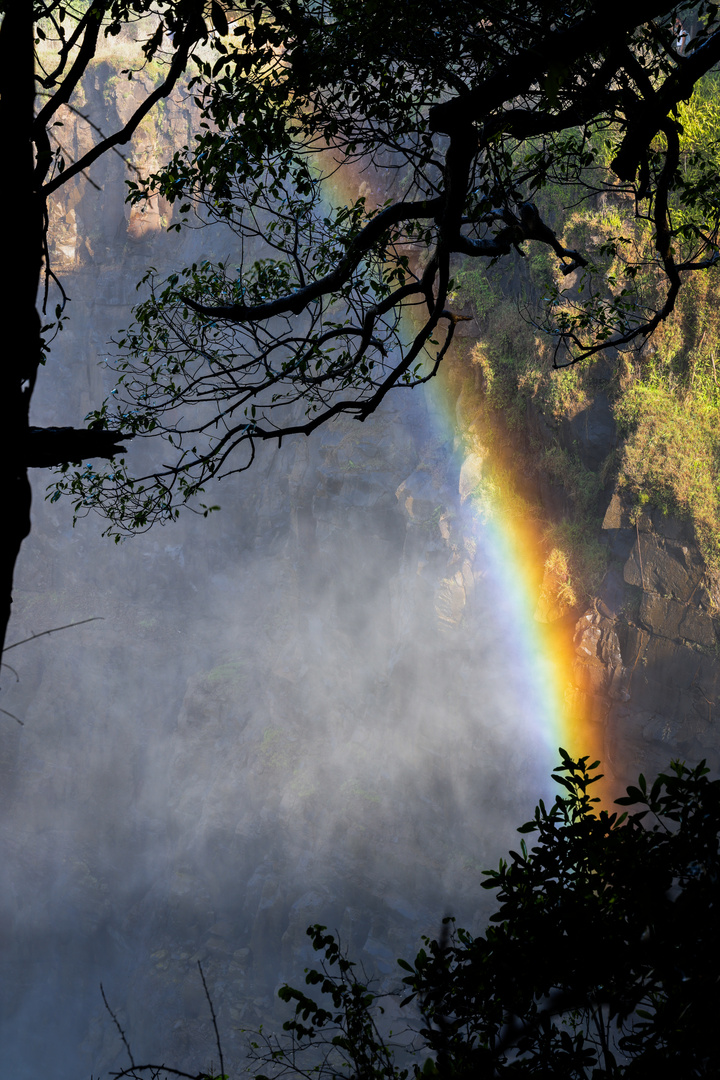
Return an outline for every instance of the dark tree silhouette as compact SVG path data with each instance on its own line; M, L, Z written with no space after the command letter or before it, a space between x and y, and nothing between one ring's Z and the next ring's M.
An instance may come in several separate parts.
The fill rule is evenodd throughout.
M341 413L365 420L393 387L413 387L435 375L451 343L458 318L451 301L453 264L459 258L496 260L542 246L557 260L560 284L549 294L543 326L552 337L557 367L591 357L603 350L639 347L671 312L687 275L717 265L720 204L712 155L684 155L675 108L720 60L720 29L715 5L612 0L601 8L588 0L522 0L409 3L399 0L60 0L0 4L0 105L8 167L2 173L3 206L13 208L3 294L9 329L1 401L6 517L0 629L8 619L13 565L29 524L28 466L57 463L64 469L56 493L71 492L78 514L99 508L116 534L174 518L185 502L195 507L208 479L247 468L258 442L311 431ZM197 139L148 180L131 183L132 201L159 193L177 205L176 229L195 210L203 223L221 222L238 236L232 265L203 263L178 272L163 282L148 274L149 298L137 309L135 325L119 340L121 377L117 395L98 410L87 430L31 431L27 412L43 351L41 319L34 305L41 271L47 272L46 197L106 151L127 141L153 104L171 92L198 42L207 42L193 83L202 118ZM157 58L168 45L166 76L121 130L102 136L90 152L69 163L53 147L50 130L59 107L71 99L103 33L116 34L130 17L148 19L141 59ZM587 252L565 245L541 212L543 188L552 183L622 199L649 228L656 251L640 265L627 262L625 280L609 282ZM110 457L126 437L162 434L173 447L147 476L134 477L122 458L109 468L70 469L71 460ZM390 200L373 206L363 197L329 206L321 174L349 168L392 177ZM34 37L57 39L55 68L33 72ZM618 236L604 246L618 253L624 240ZM687 32L679 46L678 18ZM400 324L409 310L415 323Z
M30 490L27 468L53 466L90 457L111 458L133 434L106 430L98 424L85 428L36 428L29 426L29 409L39 367L46 359L52 334L62 316L63 294L53 316L38 308L37 301L42 274L53 276L48 253L47 199L65 183L83 173L103 154L128 142L144 117L158 101L170 94L187 65L195 44L208 38L205 0L5 0L0 6L0 126L3 142L3 167L0 171L0 204L4 208L6 242L1 274L4 317L4 355L0 378L0 472L4 505L0 583L0 652L4 644L11 603L14 567L20 547L30 530ZM138 45L137 66L153 59L165 61L165 75L120 129L99 136L92 149L71 161L55 141L52 130L62 106L71 103L103 37L117 35L129 21L147 20L147 41Z
M231 263L193 265L161 281L148 274L149 298L136 309L136 324L119 339L119 391L97 414L97 422L169 440L162 467L135 478L122 462L107 470L65 473L57 490L73 492L78 513L93 505L107 514L116 533L176 517L180 505L200 495L208 479L248 468L258 442L311 431L342 413L364 421L393 387L414 387L438 372L459 321L451 300L453 267L459 258L495 260L543 247L557 261L559 285L549 294L542 324L554 342L555 366L569 365L605 350L640 347L671 312L688 275L717 265L720 210L714 166L708 157L683 155L675 109L720 59L720 34L714 6L631 0L606 4L515 0L408 3L403 0L275 0L227 6L233 17L215 65L206 64L198 94L206 128L147 183L130 185L136 203L160 192L191 222L193 209L204 223L222 223L237 234ZM625 280L610 282L588 252L566 246L540 211L545 186L567 185L574 199L606 193L643 221L656 249L641 264L626 262ZM389 201L328 199L328 186L349 170L385 187ZM605 254L624 250L622 236L607 241ZM678 43L677 19L695 28ZM400 324L408 310L415 322Z

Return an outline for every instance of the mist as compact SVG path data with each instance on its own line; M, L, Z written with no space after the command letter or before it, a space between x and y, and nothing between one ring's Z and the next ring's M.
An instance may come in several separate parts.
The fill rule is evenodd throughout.
M285 980L299 984L313 957L305 930L313 922L327 925L384 990L398 983L396 958L414 956L424 932L436 936L447 913L474 932L482 930L492 901L480 887L482 869L495 865L548 787L552 758L519 620L526 617L491 568L504 556L460 492L461 449L456 429L439 422L431 388L397 392L369 421L338 420L313 436L262 448L250 472L220 483L211 496L223 509L206 520L191 516L118 545L101 538L102 522L89 517L73 529L70 505L43 501L49 475L36 469L32 535L21 549L9 643L70 623L93 620L25 643L8 652L2 692L2 722L0 832L2 838L0 1072L17 1080L74 1080L125 1066L128 1059L99 987L128 1036L136 1061L162 1061L188 1071L209 1067L216 1053L210 1014L198 971L200 961L210 990L231 1074L247 1059L248 1030L280 1028L284 1014L275 992ZM62 425L99 402L112 374L99 368L111 338L127 321L135 283L162 241L169 266L205 238L176 241L129 233L117 171L106 176L102 201L77 206L78 227L102 254L67 268L74 315L34 396L34 423Z
M483 529L460 500L453 447L434 431L422 397L406 395L362 427L346 420L316 438L265 451L252 473L220 492L223 511L206 521L191 518L119 546L100 540L95 522L70 529L67 509L35 501L33 536L23 550L11 640L80 618L99 620L29 642L8 655L21 681L5 680L4 704L24 725L4 717L3 872L3 1071L21 1079L47 1073L62 1080L110 1068L122 1061L122 1047L100 997L99 983L126 1025L137 1059L182 1061L181 1068L203 1067L213 1050L207 1007L195 967L200 959L211 989L230 1063L243 1057L242 1029L276 1016L274 993L281 981L299 979L311 958L304 930L315 921L338 930L346 947L385 980L394 976L396 956L413 955L422 932L437 933L442 916L452 912L472 930L484 923L479 870L494 865L546 786L549 758L537 717L527 714L532 694L505 600L483 563Z

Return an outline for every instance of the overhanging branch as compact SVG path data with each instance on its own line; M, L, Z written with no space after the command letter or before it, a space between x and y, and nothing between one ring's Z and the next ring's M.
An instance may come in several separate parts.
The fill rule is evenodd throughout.
M25 445L19 457L27 468L50 468L72 462L79 462L94 458L110 459L127 450L121 443L131 439L135 436L115 430L89 429L75 429L71 427L29 427Z
M442 208L442 199L437 199L408 203L402 202L396 203L377 214L350 243L347 253L331 271L322 277L295 291L263 304L249 305L240 304L211 306L202 304L191 298L183 295L182 300L190 309L199 314L236 323L256 322L288 313L298 315L316 299L338 290L346 283L363 258L392 226L410 220L434 217Z

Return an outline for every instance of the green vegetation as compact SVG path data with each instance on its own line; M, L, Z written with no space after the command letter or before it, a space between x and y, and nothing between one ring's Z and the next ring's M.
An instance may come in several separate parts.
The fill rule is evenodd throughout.
M406 990L403 1008L416 1001L422 1019L407 1018L415 1040L389 1037L382 1021L382 1000L322 925L307 931L323 961L306 975L307 990L283 986L278 996L294 1006L294 1016L284 1024L285 1037L260 1036L254 1045L262 1067L259 1077L315 1075L323 1080L349 1075L369 1080L441 1077L445 1080L511 1076L561 1077L565 1080L615 1080L664 1075L710 1077L716 1074L715 1018L720 1001L720 974L709 958L720 948L720 930L715 913L720 894L720 780L709 781L704 762L692 769L677 761L650 786L643 776L617 801L623 811L600 810L590 793L598 762L574 761L564 752L552 778L564 789L549 809L540 801L532 820L517 831L535 841L530 849L524 840L495 871L486 871L483 887L495 892L499 906L483 936L474 937L447 919L440 939L426 938L413 963L398 960Z
M720 412L717 402L708 401L701 385L700 393L673 387L661 377L646 376L633 382L617 403L616 414L621 430L626 436L621 459L619 480L622 488L635 496L639 505L654 505L665 513L691 520L705 561L712 570L720 571Z
M340 789L341 794L346 801L353 798L359 799L367 803L380 803L381 800L376 791L362 785L358 779L351 779L344 782Z
M249 675L247 662L241 659L233 659L220 663L204 674L204 681L209 687L223 685L238 689L243 687L248 683Z
M602 381L618 425L619 444L594 471L582 464L568 433L568 422L589 405L598 389L593 365L553 368L553 340L539 333L548 301L557 313L578 311L583 280L566 289L555 263L543 252L527 260L523 276L521 310L517 305L518 282L509 283L499 270L467 262L456 276L457 296L469 303L481 328L481 341L464 360L464 366L481 371L484 417L496 446L513 464L501 480L506 486L514 474L542 473L565 492L570 509L545 529L549 564L567 564L565 600L572 607L590 595L604 568L604 554L598 543L599 525L613 484L639 507L649 506L692 523L702 555L711 571L720 574L720 284L716 273L688 276L673 311L640 350L620 352ZM620 304L631 282L636 302L658 306L657 264L651 220L635 214L635 203L624 188L581 200L581 188L548 184L538 197L545 216L553 220L567 245L580 247L592 254L595 276L604 281L608 303ZM690 100L679 104L681 173L672 196L674 219L682 236L694 236L711 217L708 201L720 167L720 76L713 72L698 83ZM658 151L667 145L661 134L655 143ZM689 184L696 184L695 196L686 199ZM596 138L599 160L605 143Z
M290 785L290 789L295 796L300 799L305 799L317 794L319 790L316 780L311 772L307 770L303 772L301 769L295 769L293 775Z
M571 409L578 409L588 402L583 383L587 368L582 366L570 368L560 374L548 362L548 345L539 335L526 309L529 303L504 282L501 270L468 263L456 276L455 301L469 304L483 332L479 343L473 349L469 360L480 369L488 405L495 410L503 412L505 425L514 430L527 427L527 401L532 400L554 422ZM526 281L526 295L538 292L534 278L537 266ZM543 273L544 261L539 272Z
M502 295L500 282L490 285L486 270L473 268L460 276L461 288L469 284L468 295L482 298L493 289L495 304L474 308L482 329L482 338L465 362L481 372L483 395L478 407L485 429L491 428L494 447L510 466L484 480L482 497L492 502L494 490L502 492L504 506L510 506L509 493L529 468L564 489L571 511L546 526L545 539L550 555L559 553L571 564L572 593L566 598L572 607L590 596L605 568L605 555L597 540L609 488L614 482L640 506L654 506L669 514L692 522L703 557L711 570L720 571L720 324L720 287L713 278L696 279L688 288L675 314L658 334L653 354L619 360L617 373L607 386L621 442L595 472L582 463L562 424L588 406L594 392L592 367L578 366L562 370L552 369L546 344L522 318L512 301ZM542 440L533 432L532 413L543 417ZM521 498L516 509L521 517L537 516Z
M472 400L477 419L473 429L493 448L475 494L489 516L498 504L509 518L525 525L531 522L545 550L545 589L555 593L545 598L561 612L577 608L587 602L602 578L608 557L598 538L603 512L603 477L583 464L575 448L565 444L562 421L588 407L593 396L592 368L580 365L560 371L552 368L547 344L539 335L528 314L523 314L499 272L470 264L457 275L457 295L468 301L481 328L481 338L460 361L461 370L479 375L478 393L470 380L463 389ZM537 486L541 477L564 492L566 505L562 514L551 516L521 488L524 479L532 475ZM535 273L545 273L545 265L529 269L525 295L536 293ZM534 416L543 418L542 430L534 422Z

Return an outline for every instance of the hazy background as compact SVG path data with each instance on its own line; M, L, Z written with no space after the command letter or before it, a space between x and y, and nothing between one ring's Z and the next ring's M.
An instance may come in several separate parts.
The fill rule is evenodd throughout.
M316 921L338 930L347 948L387 987L396 979L396 957L415 955L421 933L438 934L442 916L452 912L470 929L482 930L489 898L479 887L480 869L495 864L547 785L552 760L538 715L520 613L488 567L489 537L458 495L460 465L452 426L441 426L423 391L397 393L369 422L339 421L314 436L263 449L251 473L222 483L212 497L223 509L206 521L192 517L115 547L92 518L71 529L71 507L42 501L47 475L36 472L32 536L22 549L9 642L79 618L99 620L24 644L6 655L18 675L3 671L1 704L24 723L0 716L0 1073L16 1080L75 1080L128 1063L98 990L101 983L130 1040L137 1060L163 1061L190 1072L216 1057L209 1013L196 969L201 960L218 1016L227 1065L236 1069L245 1055L245 1028L282 1023L274 992L284 979L299 982L311 957L304 929ZM34 423L75 423L101 400L108 373L98 369L111 335L128 322L135 284L150 261L170 267L204 253L204 233L171 242L161 230L138 231L123 205L122 175L111 161L99 179L104 189L59 210L65 225L65 282L72 297L72 318L38 387Z

